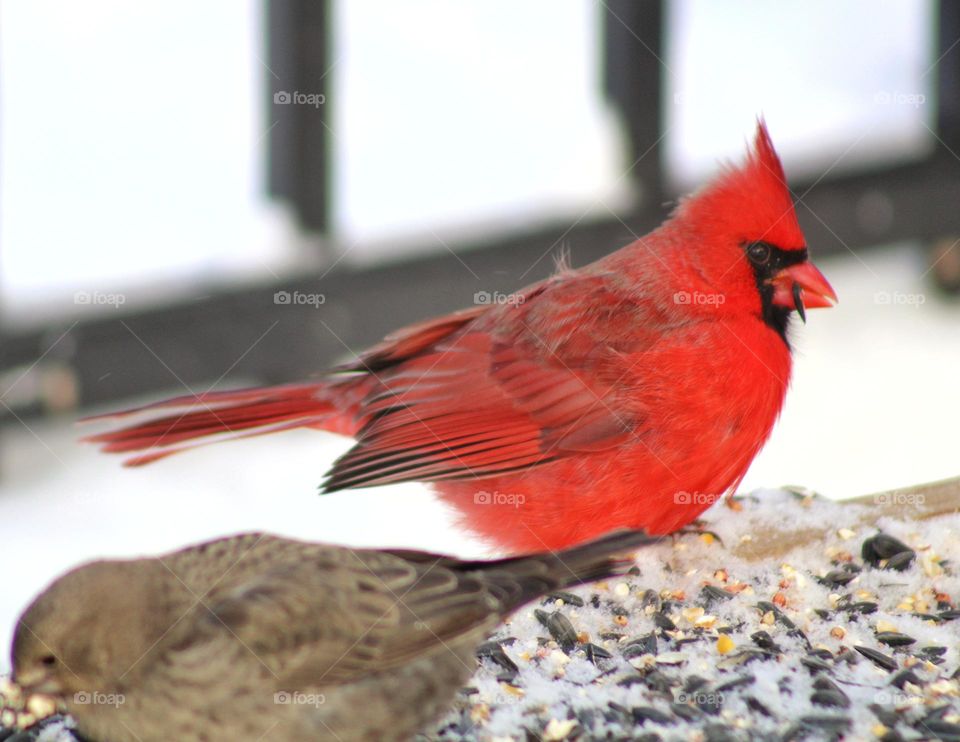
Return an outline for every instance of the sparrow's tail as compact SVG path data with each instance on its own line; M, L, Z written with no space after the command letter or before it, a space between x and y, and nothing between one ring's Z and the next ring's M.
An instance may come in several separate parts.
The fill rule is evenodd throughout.
M502 572L508 578L499 584L506 590L501 602L506 613L548 593L625 573L635 563L626 554L643 546L659 542L663 537L651 536L640 530L617 530L592 541L559 551L546 551L541 553L489 562L482 569L489 577Z
M350 434L350 424L336 402L335 388L326 382L312 382L183 396L116 413L112 413L85 420L122 419L148 414L148 419L109 431L85 437L82 441L100 444L103 451L113 453L145 452L125 460L126 466L140 466L188 449L220 441L262 435L300 427L313 427ZM217 438L199 442L195 441L210 436Z
M459 562L456 566L457 571L481 573L484 583L495 588L504 614L510 613L525 604L552 592L622 574L634 565L634 561L624 555L643 546L659 542L663 537L651 536L640 530L617 530L592 541L556 552L547 551L534 554L491 561Z

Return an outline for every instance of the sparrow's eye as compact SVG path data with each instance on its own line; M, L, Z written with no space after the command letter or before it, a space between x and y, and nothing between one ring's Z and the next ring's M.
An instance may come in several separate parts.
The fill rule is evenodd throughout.
M48 654L43 656L40 661L44 666L49 667L56 665L57 661L56 657Z
M768 244L760 242L750 244L747 248L747 255L751 262L756 265L762 265L767 263L770 257L771 250Z

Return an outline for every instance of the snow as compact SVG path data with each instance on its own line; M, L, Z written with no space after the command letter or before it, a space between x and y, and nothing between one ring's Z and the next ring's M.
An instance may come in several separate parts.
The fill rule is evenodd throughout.
M457 724L463 717L482 720L441 738L524 739L525 730L542 735L551 722L575 722L588 739L655 731L667 739L703 739L705 725L717 724L738 735L785 734L801 717L834 717L848 720L850 739L874 738L879 721L870 704L892 709L909 725L936 706L948 703L947 721L960 722L960 684L950 677L960 664L960 619L936 624L910 615L906 601L933 614L938 610L933 592L960 597L960 579L952 566L938 567L939 558L955 563L960 555L960 514L925 522L884 518L880 523L884 531L918 550L918 557L904 573L867 567L844 587L822 585L817 579L849 556L859 564L861 541L877 532L877 528L841 529L869 512L869 506L832 503L823 499L805 500L786 492L766 491L742 500L743 510L735 513L721 505L711 511L705 523L724 543L693 537L670 540L638 554L640 573L572 591L587 601L583 608L550 601L519 611L495 636L516 638L503 648L520 669L511 692L495 677L503 670L485 659L472 684L477 689L444 724ZM533 613L536 608L562 611L586 638L611 652L613 659L592 664L581 647L572 651L568 661L556 662L557 647ZM760 540L784 526L817 528L824 536L791 549L774 560L750 561L736 555L736 545L749 536ZM705 611L718 619L699 641L679 646L669 638L693 637L694 605L704 584L737 589L738 582L748 586L729 601L709 604ZM872 648L896 659L899 669L912 667L923 687L890 685L894 673L881 669L852 649L856 644ZM648 587L662 595L682 596L668 613L680 632L661 632L654 623L654 610L642 606L642 596ZM849 708L828 708L811 702L814 684L824 674L849 698ZM750 635L766 630L785 653L781 657L743 662L745 650L758 649ZM627 709L650 706L672 718L669 724L646 723L641 731L630 718L610 708L611 701ZM657 632L660 654L625 659L619 654L628 641ZM883 645L875 638L875 629L887 624L917 640L903 651ZM878 603L877 612L867 615L832 610L843 594ZM695 722L678 719L671 702L706 706L720 700L716 715L702 714ZM667 694L657 692L641 679L626 687L619 682L654 669L666 676L672 685ZM814 650L827 649L831 655L826 673L812 672L798 662L809 653L807 641ZM776 602L778 592L785 598L781 611L807 639L756 607L761 600ZM947 648L940 666L913 658L910 653L929 646ZM723 655L718 650L716 628L729 627L734 649ZM707 681L697 691L685 691L683 682L695 673ZM747 698L753 698L773 713L770 719L747 707ZM627 610L623 627L613 622L613 606ZM744 686L718 691L727 682L747 677ZM832 611L826 620L815 614L815 608ZM622 634L622 639L601 638L610 632ZM589 602L598 595L599 609ZM629 587L625 598L618 585Z

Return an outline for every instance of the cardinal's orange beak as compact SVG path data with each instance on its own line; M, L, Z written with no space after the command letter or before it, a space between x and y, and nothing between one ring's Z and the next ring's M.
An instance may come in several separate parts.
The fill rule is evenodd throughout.
M775 275L771 280L774 287L773 304L796 310L804 322L805 320L805 308L829 307L838 302L836 294L823 274L809 260L786 268Z

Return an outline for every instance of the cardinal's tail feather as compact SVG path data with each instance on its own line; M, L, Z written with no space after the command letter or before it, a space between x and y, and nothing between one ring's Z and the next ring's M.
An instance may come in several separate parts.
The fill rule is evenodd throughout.
M208 393L194 396L184 396L120 412L89 418L85 421L124 418L163 411L167 414L83 438L84 442L100 444L102 451L113 453L146 452L125 460L127 466L143 465L188 449L212 443L267 434L300 427L320 427L340 432L342 425L340 412L326 382L316 382L262 388ZM211 436L216 438L200 442L195 441Z

